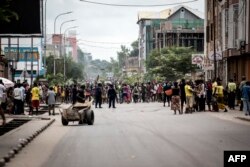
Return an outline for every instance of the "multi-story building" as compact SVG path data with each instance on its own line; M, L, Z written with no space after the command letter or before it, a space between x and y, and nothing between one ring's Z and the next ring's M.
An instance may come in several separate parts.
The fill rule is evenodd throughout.
M213 67L206 70L207 78L211 78L218 77L223 80L223 83L226 84L229 79L233 79L237 82L240 82L242 76L246 76L249 81L250 77L250 48L249 41L250 37L249 24L250 20L249 13L249 0L205 0L206 25L206 29L205 62L205 66Z
M168 9L158 12L139 12L138 16L139 32L139 49L140 67L144 67L144 62L149 54L153 49L159 49L167 47L177 46L184 47L193 47L198 53L203 53L204 49L204 14L194 9L190 8L186 6L178 6L172 9ZM141 70L145 72L145 68Z
M41 40L39 39L34 39L33 44L31 39L29 38L16 38L12 37L14 38L1 38L0 42L2 59L0 61L1 66L0 69L1 76L9 79L14 81L18 81L22 82L26 80L28 83L32 83L35 79L38 76L43 75L45 70L44 71L43 62L42 63L43 56L41 50Z

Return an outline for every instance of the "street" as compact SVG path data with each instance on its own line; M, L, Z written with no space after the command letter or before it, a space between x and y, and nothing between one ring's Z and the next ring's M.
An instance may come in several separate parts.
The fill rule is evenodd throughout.
M9 162L6 166L11 167L100 167L196 167L222 167L224 150L250 150L249 138L250 140L249 122L243 123L231 120L221 119L212 113L204 112L181 115L174 115L169 107L163 107L161 103L133 103L129 104L117 104L117 109L108 109L106 103L101 110L93 108L95 113L95 122L93 126L83 125L79 126L77 122L68 124L70 126L62 126L61 123L60 115L53 116L56 118L55 123L37 137Z

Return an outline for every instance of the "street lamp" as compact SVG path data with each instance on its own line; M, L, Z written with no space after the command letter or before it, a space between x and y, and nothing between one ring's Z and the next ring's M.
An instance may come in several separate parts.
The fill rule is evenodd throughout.
M70 14L74 12L71 11L69 12L62 13L58 15L57 15L54 21L54 36L56 33L56 22L57 20L60 16ZM54 77L55 75L55 70L56 72L55 67L55 47L54 50Z
M65 35L68 30L73 29L78 27L79 26L75 26L67 28L64 32L64 50L65 48L65 42L66 44L65 40L65 36L67 35ZM66 61L65 63L66 55L66 51L64 54L64 80L65 82L66 70Z
M47 37L46 32L47 34L46 29L46 17L47 13L46 15L47 8L46 10L47 6L47 0L45 0L45 7L44 22L44 49L43 47L44 51L44 70L45 68L44 75L45 78L46 74L46 69L47 71L46 66L46 49L47 45L46 47L47 40Z
M62 26L66 23L72 22L76 20L67 20L69 21L65 21L61 23L60 28L60 36L62 36L61 31L62 30ZM62 52L61 50L62 46L61 48L62 44L62 37L60 39L60 52L59 53L61 58L62 54L61 56Z

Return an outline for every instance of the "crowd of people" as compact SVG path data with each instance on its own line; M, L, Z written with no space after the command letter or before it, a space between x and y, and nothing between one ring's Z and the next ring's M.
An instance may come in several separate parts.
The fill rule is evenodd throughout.
M48 105L49 109L49 115L55 115L55 103L69 103L84 102L86 99L93 98L93 103L96 108L102 108L102 104L107 103L109 107L115 108L117 103L142 103L157 102L162 103L164 107L169 106L174 112L174 114L190 113L204 111L217 111L222 110L226 112L230 109L235 109L235 105L240 105L240 110L244 110L245 115L250 115L250 83L243 75L241 83L237 84L231 78L224 88L221 81L219 78L205 82L204 80L189 81L182 80L174 82L169 81L161 82L133 83L135 84L118 83L116 84L107 84L97 83L93 84L87 83L82 85L78 84L68 85L64 86L56 85L49 87L47 83L34 83L32 87L27 83L16 83L13 89L12 87L6 89L2 81L0 79L0 101L1 105L0 112L5 124L4 112L10 114L24 114L24 105L28 106L30 115L38 113L39 106L43 103Z

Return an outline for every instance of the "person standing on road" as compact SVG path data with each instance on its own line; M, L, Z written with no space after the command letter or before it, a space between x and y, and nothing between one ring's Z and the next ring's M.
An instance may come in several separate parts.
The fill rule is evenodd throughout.
M188 82L187 82L184 88L185 88L186 100L186 109L185 113L192 113L193 111L193 102L194 104L193 93L194 91L191 87L191 81L190 81Z
M2 121L2 125L5 125L6 121L3 109L2 110L2 105L1 105L4 99L4 93L6 90L6 89L1 79L0 81L0 114L2 118L3 122Z
M181 113L183 113L184 103L186 104L186 100L185 87L186 84L185 79L182 79L179 85L180 89L180 93L181 105Z
M114 90L114 86L112 85L110 85L110 87L108 91L109 106L110 109L112 103L112 107L115 108L117 107L115 107L116 93L117 95L115 88Z
M37 83L34 83L33 87L31 91L32 99L31 97L32 105L32 113L33 115L33 110L35 107L36 111L36 115L38 115L38 109L40 104L39 101L40 100L39 89Z
M212 95L212 84L211 80L208 80L206 84L206 100L208 107L208 111L211 111Z
M18 83L15 88L14 91L14 102L15 106L14 113L16 115L21 114L22 110L22 98L23 100L22 93L21 85L22 84Z
M228 85L228 107L231 109L235 109L235 103L236 89L236 83L233 82L233 79L230 79Z
M246 77L244 76L242 76L242 81L240 82L239 89L241 95L241 99L242 97L242 95L243 91L242 93L243 89L243 85L244 87L246 83ZM242 99L241 100L240 107L240 111L244 111L243 110L244 105Z
M228 112L227 111L226 107L224 103L224 93L223 93L224 91L224 87L222 86L221 81L218 81L217 84L218 84L215 89L215 94L217 98L219 110L220 109L224 110L224 112Z
M243 111L244 111L246 116L250 116L250 81L247 81L245 85L243 86L242 91L242 95L243 107Z
M174 110L174 114L176 114L177 109L178 110L180 115L181 114L182 114L181 110L180 109L180 88L178 87L178 83L176 82L174 82L174 85L172 89L172 93L171 106L171 110Z
M72 89L72 104L75 104L77 101L77 85L75 84Z
M50 87L47 93L48 103L49 115L51 115L51 109L53 111L52 115L55 115L55 101L56 103L55 99L55 95L56 97L54 90L53 92L53 87Z
M100 83L99 82L95 90L95 107L96 109L99 104L99 108L103 108L101 107L102 101L102 84Z
M83 85L78 89L77 94L77 102L81 103L85 103L85 85Z

